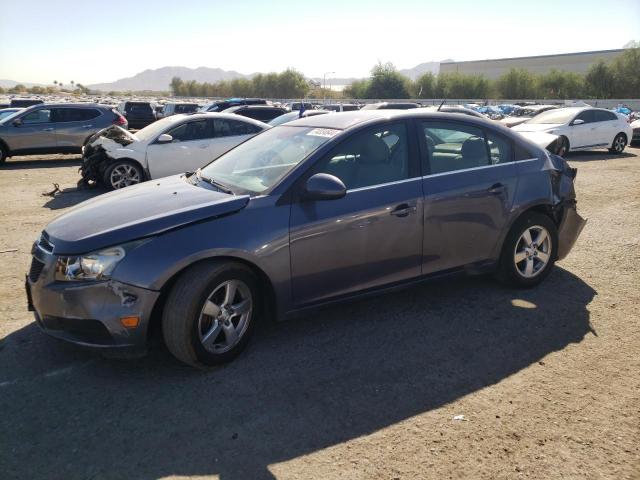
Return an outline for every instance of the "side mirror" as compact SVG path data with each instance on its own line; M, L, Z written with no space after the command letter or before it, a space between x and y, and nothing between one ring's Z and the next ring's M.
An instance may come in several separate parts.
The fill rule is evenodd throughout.
M304 198L308 200L333 200L343 198L346 194L347 189L342 181L338 178L332 175L324 173L319 173L312 176L307 180L304 192Z
M572 123L572 125L580 125L585 123L584 120L580 119L575 119Z
M157 139L156 143L162 144L166 143L170 143L173 141L173 137L171 135L167 134L161 134Z
M17 119L12 122L13 126L17 127L22 125L23 123L22 119Z

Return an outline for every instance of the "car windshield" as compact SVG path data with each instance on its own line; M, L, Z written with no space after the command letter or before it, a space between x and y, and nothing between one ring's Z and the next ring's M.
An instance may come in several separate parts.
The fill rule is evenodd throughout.
M563 124L567 123L575 116L577 112L572 110L551 110L539 114L526 122L529 124Z
M332 129L305 127L279 126L265 131L242 144L220 157L202 169L202 176L213 179L231 187L235 187L253 193L260 193L267 190L273 186L297 165L318 148L341 131Z
M177 124L182 117L182 115L174 115L154 122L147 126L139 130L135 134L136 138L141 141L147 141L152 139L156 136L159 135L169 127L174 124Z

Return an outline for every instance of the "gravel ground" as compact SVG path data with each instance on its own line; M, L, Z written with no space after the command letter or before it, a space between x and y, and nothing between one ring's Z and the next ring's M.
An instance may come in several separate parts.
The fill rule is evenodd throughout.
M601 151L569 156L578 170L579 211L590 220L573 251L538 289L523 291L508 290L483 277L450 280L318 311L299 319L262 328L247 351L231 365L205 374L180 365L160 346L142 360L116 361L54 341L40 333L27 310L22 280L29 263L30 245L44 225L62 210L96 193L69 192L54 198L41 196L56 181L62 189L75 187L78 157L16 158L0 169L1 228L0 245L0 413L0 474L1 478L102 479L212 478L231 479L520 479L640 479L640 181L640 149L631 149L617 158Z

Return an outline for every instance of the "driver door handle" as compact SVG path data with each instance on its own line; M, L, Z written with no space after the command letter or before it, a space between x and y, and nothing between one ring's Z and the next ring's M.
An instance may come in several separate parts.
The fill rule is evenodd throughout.
M399 217L405 217L412 213L414 213L417 209L418 208L414 205L410 205L406 203L404 203L395 207L390 213L392 215Z
M488 191L491 194L497 195L505 192L506 188L502 183L496 183L489 188Z
M54 131L54 128L53 127L50 127L42 129L42 131Z

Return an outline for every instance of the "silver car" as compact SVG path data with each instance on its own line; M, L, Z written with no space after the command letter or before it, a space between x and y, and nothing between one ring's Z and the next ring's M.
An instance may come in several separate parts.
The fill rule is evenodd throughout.
M4 162L8 157L19 155L65 153L80 153L83 146L87 139L97 132L111 125L117 125L127 129L127 122L124 117L109 107L96 104L43 104L30 107L20 113L0 120L0 163Z

